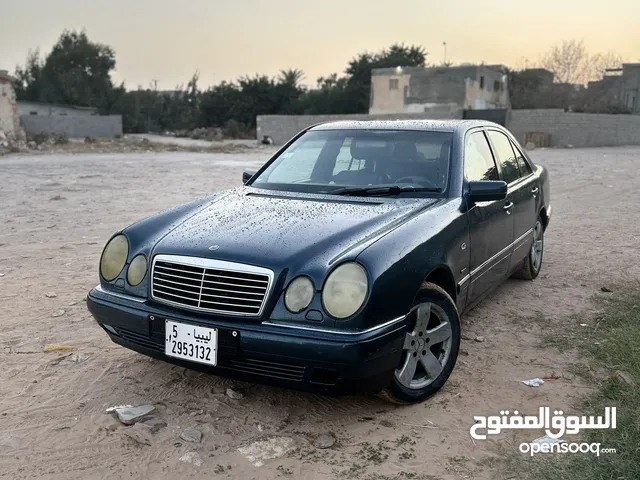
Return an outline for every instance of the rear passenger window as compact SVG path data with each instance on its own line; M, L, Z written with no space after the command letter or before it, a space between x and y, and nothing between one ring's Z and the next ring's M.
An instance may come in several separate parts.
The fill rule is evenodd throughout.
M525 158L518 146L511 142L514 151L516 155L517 162L519 169L521 178L533 173L531 167Z
M476 132L468 136L466 141L464 165L465 176L468 181L493 180L498 180L498 172L487 140L483 132Z
M507 184L515 181L521 176L515 154L510 141L507 136L500 132L492 130L488 132L488 134L494 147L497 158L501 165L503 179Z

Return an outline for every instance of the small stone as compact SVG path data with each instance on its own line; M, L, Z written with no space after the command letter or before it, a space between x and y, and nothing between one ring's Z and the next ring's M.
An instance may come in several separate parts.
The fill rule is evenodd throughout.
M475 339L475 341L480 343L485 342L485 338L482 336L476 336Z
M182 462L191 464L199 468L202 464L202 460L198 454L197 452L188 452L178 459Z
M613 293L613 290L612 290L607 287L603 286L600 290L605 293Z
M65 200L67 198L60 195L55 195L50 198L50 202L51 201Z
M258 423L257 428L259 432L263 432L264 430L264 426L260 424L259 425Z
M461 337L462 340L469 341L473 340L473 337L470 336L466 334L462 334Z
M68 304L70 306L74 306L78 304L80 302L76 301L73 301Z
M45 297L50 298L56 298L57 296L57 294L53 292L47 292L49 293L45 293Z
M468 356L470 354L465 350L460 350L460 355L464 356Z
M147 428L153 434L157 433L160 429L164 428L168 425L163 421L156 417L151 417L144 420L138 424L142 427Z
M316 448L323 449L331 448L335 444L336 440L332 433L325 433L320 435L314 440L313 444Z
M202 434L199 430L191 428L185 428L179 437L183 440L190 442L196 443L200 443L202 438Z
M55 318L63 316L65 314L65 310L63 309L61 309L56 311L52 314L53 319L54 318Z
M89 359L89 356L87 355L74 354L71 358L71 361L75 363L82 363Z
M245 395L244 389L243 389L239 387L228 387L226 391L226 395L231 398L237 400L242 399L246 396Z
M128 425L132 425L139 421L143 420L150 414L155 411L155 407L152 405L143 405L138 407L126 406L117 407L112 411L115 411L119 419L123 424Z
M5 276L5 274L4 273L0 273L0 278Z
M628 373L621 371L617 371L616 374L617 378L623 383L627 384L629 386L634 386L635 382L633 378Z

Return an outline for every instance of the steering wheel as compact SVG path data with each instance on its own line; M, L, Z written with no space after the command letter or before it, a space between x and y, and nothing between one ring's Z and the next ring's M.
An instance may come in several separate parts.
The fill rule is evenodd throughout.
M419 176L407 176L399 179L394 182L394 184L405 183L416 183L424 187L441 188L437 184L425 177Z

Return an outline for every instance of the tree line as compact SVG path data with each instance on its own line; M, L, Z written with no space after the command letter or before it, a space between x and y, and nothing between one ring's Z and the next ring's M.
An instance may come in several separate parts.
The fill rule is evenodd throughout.
M205 127L220 127L230 136L242 136L254 129L257 115L272 114L347 114L368 112L371 86L371 70L377 68L426 66L428 54L422 46L395 44L378 52L363 52L350 59L343 74L335 73L317 79L315 88L306 88L301 83L305 74L299 69L284 70L275 78L264 75L244 76L233 82L226 82L204 89L198 86L199 77L197 71L188 82L170 91L160 91L154 86L128 91L123 83L116 85L110 76L116 65L116 54L110 46L91 41L84 31L67 30L63 32L49 53L43 56L38 50L30 52L24 65L16 68L17 85L16 90L18 100L93 107L103 114L119 113L123 115L123 128L126 133L138 133L189 130ZM519 78L515 70L511 75L516 87L512 92L512 103L518 103L513 94L526 97L537 83L526 78ZM583 66L567 66L564 58L556 58L556 70L569 79L572 69L577 70ZM575 50L564 53L575 58ZM609 58L610 63L618 59Z

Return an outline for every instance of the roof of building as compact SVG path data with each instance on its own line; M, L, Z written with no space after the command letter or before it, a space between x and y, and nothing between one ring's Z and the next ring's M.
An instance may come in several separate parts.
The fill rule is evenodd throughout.
M10 82L12 83L16 83L17 79L9 74L7 70L0 70L0 81L2 81L6 83Z
M92 112L97 111L97 107L90 107L71 105L51 103L44 102L30 101L19 101L17 105L35 105L45 107L51 107L71 109L75 110L88 111Z
M444 72L448 71L454 73L457 71L467 71L481 68L503 72L508 68L503 65L496 65L462 64L464 65L446 66L411 67L406 67L376 68L372 69L372 75L387 75L405 73L411 74L435 72ZM401 71L397 72L399 68Z

